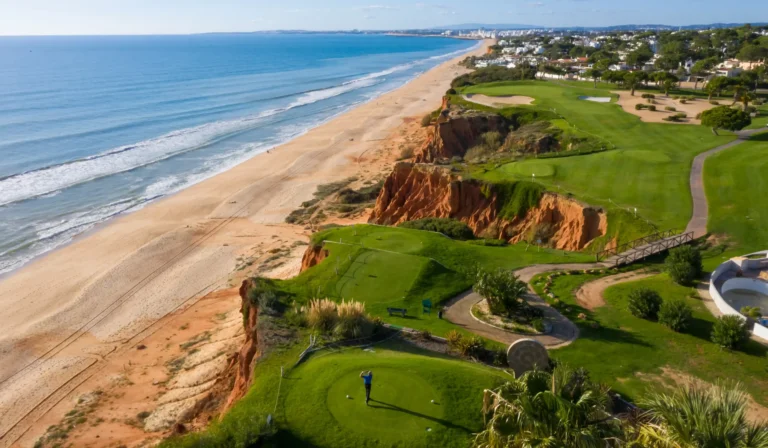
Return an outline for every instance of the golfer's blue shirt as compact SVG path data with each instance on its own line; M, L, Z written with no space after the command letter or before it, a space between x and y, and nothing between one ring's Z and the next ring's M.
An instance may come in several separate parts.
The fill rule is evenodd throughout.
M364 380L364 385L371 385L372 383L372 373L367 374L369 375L365 375L362 377Z

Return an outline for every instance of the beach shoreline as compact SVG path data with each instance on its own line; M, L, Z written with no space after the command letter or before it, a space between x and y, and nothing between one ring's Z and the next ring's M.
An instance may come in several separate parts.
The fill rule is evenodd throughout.
M423 73L400 87L337 116L278 147L132 213L114 219L0 279L0 325L5 329L0 342L0 447L10 446L23 435L22 446L31 445L39 434L26 429L53 412L90 381L99 365L122 349L136 343L136 338L166 317L183 311L210 292L230 287L245 273L235 274L243 258L257 259L275 248L309 238L310 230L283 223L286 215L310 198L318 185L356 176L371 178L387 171L394 161L392 154L381 156L383 145L396 137L406 120L434 110L453 78L466 70L457 64L469 54L484 54L484 44ZM291 276L296 265L292 263L282 275Z

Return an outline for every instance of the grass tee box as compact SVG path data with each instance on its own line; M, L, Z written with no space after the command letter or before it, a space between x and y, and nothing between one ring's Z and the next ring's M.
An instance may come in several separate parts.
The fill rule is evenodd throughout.
M580 96L595 96L594 89L577 86L571 87L549 82L513 82L481 85L465 88L461 93L476 93L490 96L523 95L535 98L535 107L554 112L578 131L607 141L618 149L593 154L563 158L529 159L471 173L476 177L492 181L519 179L532 180L532 174L539 173L535 179L552 191L571 194L590 204L604 207L609 210L620 207L634 211L660 228L684 228L691 214L692 206L689 188L689 177L692 161L696 154L734 140L732 135L714 136L709 129L698 126L680 126L672 124L644 123L636 116L626 113L616 103L603 104L580 100Z
M592 255L543 249L528 248L523 244L500 247L481 246L470 241L456 241L438 233L401 228L365 225L329 229L315 235L311 244L323 244L329 255L325 260L292 279L278 282L278 287L301 303L315 297L363 301L369 313L383 318L386 322L443 335L456 327L448 321L438 318L437 309L448 300L469 289L472 285L464 273L475 264L490 268L516 269L530 264L580 262L593 260ZM427 299L433 303L433 313L422 313L422 301ZM387 308L408 309L405 317L388 313Z
M383 446L419 447L423 446L466 447L472 434L482 428L482 390L504 382L506 375L499 371L422 351L403 342L389 342L367 350L353 349L340 353L311 357L287 376L283 381L284 391L278 405L277 419L289 429L292 446L350 447ZM358 374L363 370L373 370L373 381L370 406L366 406L363 383Z

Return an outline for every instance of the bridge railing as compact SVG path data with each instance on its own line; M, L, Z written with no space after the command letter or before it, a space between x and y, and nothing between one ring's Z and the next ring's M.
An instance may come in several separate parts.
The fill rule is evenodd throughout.
M678 231L670 229L670 230L661 231L653 233L629 242L621 244L614 248L601 251L596 254L596 261L601 261L606 258L613 256L617 256L628 251L671 237L679 233Z
M694 240L694 232L691 231L686 233L672 236L643 246L635 250L623 253L618 255L615 261L615 267L634 262L648 257L678 246L685 244Z

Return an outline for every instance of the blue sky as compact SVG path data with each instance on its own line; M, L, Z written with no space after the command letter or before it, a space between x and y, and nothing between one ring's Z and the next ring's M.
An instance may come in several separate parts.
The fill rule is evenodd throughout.
M741 0L733 3L720 0L647 0L630 2L625 0L446 0L422 1L400 0L85 0L0 0L0 35L91 34L173 34L281 29L309 29L313 30L418 28L471 22L494 23L517 23L547 26L598 26L635 23L661 23L673 25L718 22L768 21L768 0Z

